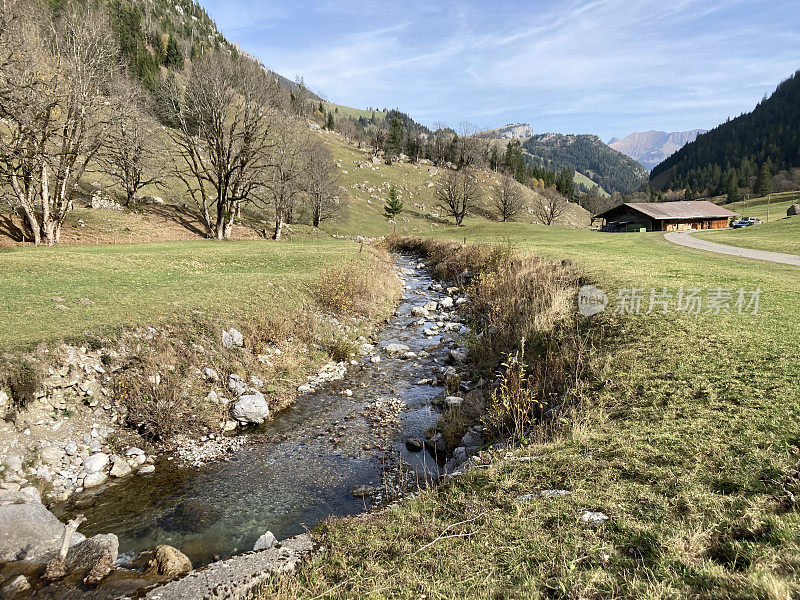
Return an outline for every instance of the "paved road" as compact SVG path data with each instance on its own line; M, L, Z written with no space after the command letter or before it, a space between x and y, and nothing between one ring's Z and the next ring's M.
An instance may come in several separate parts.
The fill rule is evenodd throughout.
M665 238L670 242L691 248L733 256L756 259L776 263L800 266L800 255L787 254L774 252L743 248L722 244L712 242L695 238L686 232L672 232L665 234Z

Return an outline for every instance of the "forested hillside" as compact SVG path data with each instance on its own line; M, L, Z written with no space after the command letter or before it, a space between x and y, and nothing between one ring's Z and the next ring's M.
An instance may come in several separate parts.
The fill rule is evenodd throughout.
M736 188L750 188L759 174L764 181L771 175L800 165L800 70L781 84L772 95L758 104L753 111L728 121L698 138L654 168L651 175L651 187L663 190L689 188L695 192L710 195L735 192Z
M565 135L548 133L533 136L522 145L527 152L530 160L534 165L553 171L573 170L583 174L609 192L619 192L626 193L641 187L647 182L647 170L634 160L609 147L595 135Z

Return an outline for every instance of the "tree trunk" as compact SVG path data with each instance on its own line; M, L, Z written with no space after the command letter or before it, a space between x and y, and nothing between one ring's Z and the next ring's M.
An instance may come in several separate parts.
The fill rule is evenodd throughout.
M282 230L284 223L283 215L279 215L276 219L275 231L273 237L274 240L279 241L281 238Z
M57 243L59 235L57 222L53 220L50 214L48 214L46 220L44 217L41 226L41 233L40 244L51 246Z
M225 239L225 224L223 220L218 220L215 227L214 236L215 239L220 240Z

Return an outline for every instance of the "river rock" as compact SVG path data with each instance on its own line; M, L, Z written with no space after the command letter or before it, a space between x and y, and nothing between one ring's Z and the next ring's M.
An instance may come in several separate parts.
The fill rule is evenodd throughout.
M449 361L454 364L458 364L460 365L465 363L467 358L466 353L454 349L449 351L448 356Z
M253 550L256 551L265 550L271 548L275 545L277 540L274 535L270 531L266 531L263 535L258 538L254 545Z
M52 466L56 466L60 464L66 452L61 448L55 445L46 448L42 450L40 455L43 463Z
M100 534L92 537L74 546L68 551L65 563L67 572L71 574L77 574L82 577L85 584L93 585L98 583L110 573L113 568L118 556L119 545L117 536L113 534Z
M430 312L435 312L438 308L438 303L435 301L430 301L423 305L423 308Z
M112 455L111 459L112 461L112 467L110 471L111 478L112 477L120 478L128 475L132 472L132 468L125 459L117 455Z
M18 594L27 590L31 587L27 579L24 575L19 575L0 590L0 597L9 598L16 594Z
M23 504L10 504L0 507L0 563L22 560L36 562L44 562L58 551L66 527L48 510L42 504L35 502L28 502ZM70 540L70 544L76 544L86 539L83 535L75 533Z
M35 487L28 486L17 491L0 493L0 506L12 504L41 503L41 497L39 492Z
M463 403L463 398L456 396L447 396L444 401L445 407L452 409L461 407Z
M360 498L366 498L380 491L380 489L374 486L368 485L358 485L351 488L350 492L353 497Z
M405 443L407 449L412 452L418 452L422 450L424 446L424 442L418 438L408 438Z
M147 474L151 473L155 471L155 465L146 465L139 468L138 473L141 474Z
M230 328L230 329L222 331L222 342L224 347L228 349L236 348L240 348L244 346L244 342L243 335L239 331L234 328Z
M425 441L425 447L432 451L432 452L442 454L446 452L447 447L444 438L443 434L439 432Z
M270 411L264 394L258 393L249 394L240 396L231 409L231 416L237 421L244 423L262 424L269 416Z
M463 437L462 437L460 445L469 448L482 447L484 443L484 433L483 435L484 427L479 425L471 427Z
M392 343L385 346L384 350L388 355L393 356L398 356L410 351L410 347L406 345L398 343Z
M85 459L83 463L83 469L87 474L91 474L99 472L105 469L109 462L109 455L102 453L96 453Z
M155 550L152 557L145 568L145 574L162 576L163 577L175 577L189 573L192 569L192 565L190 559L183 553L174 547L167 545L158 545Z
M4 463L9 471L13 473L19 472L22 468L23 462L23 457L17 454L9 454L5 456L2 462Z
M411 308L411 315L414 316L421 317L425 317L429 316L430 312L424 307L420 306L416 307Z
M102 484L107 480L108 476L104 471L99 471L93 473L87 474L84 480L83 487L88 489L89 488L96 487Z
M136 457L145 455L145 451L137 447L130 447L123 453L127 457Z
M453 308L454 304L454 302L453 298L449 297L445 297L440 300L438 304L441 309L449 309Z

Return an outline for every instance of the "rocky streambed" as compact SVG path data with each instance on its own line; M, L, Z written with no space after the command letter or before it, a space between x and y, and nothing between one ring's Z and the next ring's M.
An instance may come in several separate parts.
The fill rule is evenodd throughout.
M87 489L52 509L63 523L81 513L87 520L80 533L88 537L112 532L118 541L115 562L119 567L148 560L141 554L160 546L172 546L188 556L195 568L237 554L272 546L274 539L283 540L304 533L328 517L359 513L451 471L482 446L481 428L472 428L447 463L448 450L441 435L434 432L440 408L460 405L471 386L461 380L465 355L460 347L466 329L460 309L468 300L457 287L446 288L432 280L426 268L415 257L401 256L397 259L398 276L404 281L404 294L394 316L374 340L360 340L358 355L346 363L330 364L300 387L297 402L264 423L234 434L184 443L176 453L156 459L155 470ZM90 592L95 597L114 597L122 591L152 584L153 578L146 580L126 569L118 569ZM7 565L0 574L4 585L27 572L19 563L13 569ZM60 597L42 589L46 597ZM33 590L14 592L25 595Z

